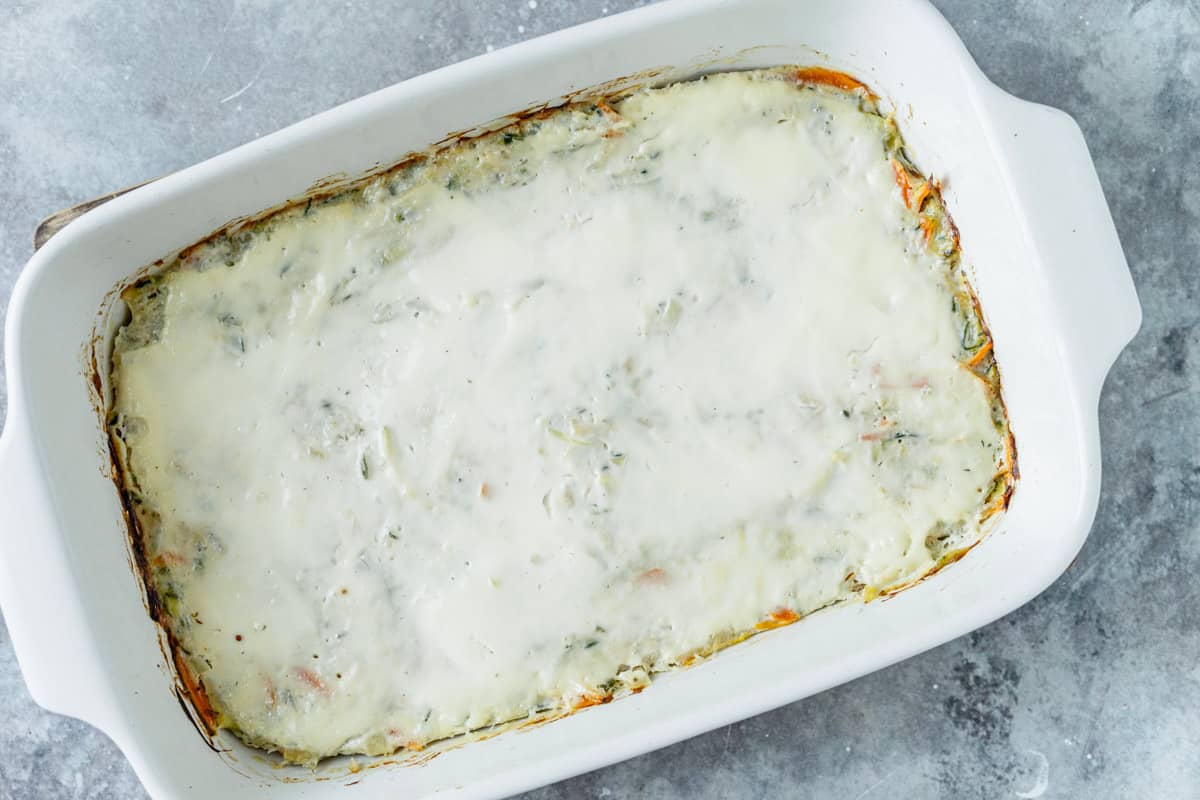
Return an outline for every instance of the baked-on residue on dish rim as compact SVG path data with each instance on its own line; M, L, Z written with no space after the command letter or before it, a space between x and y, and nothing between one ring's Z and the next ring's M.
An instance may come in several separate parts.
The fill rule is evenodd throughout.
M951 269L958 270L959 254L958 234L945 209L938 183L922 176L909 159L894 123L888 120L885 146L904 204L918 216L926 245L939 253ZM169 625L170 618L151 576L137 514L125 486L128 475L120 432L109 425L110 442L123 502L126 506L132 547L152 615L164 630L181 683L196 715L212 734L221 724L220 715L209 700L203 684L195 678ZM1002 417L1003 412L998 371L992 351L992 345L975 297L965 281L961 281L965 317L978 323L971 329L971 343L964 341L965 355L962 366L988 385ZM796 83L856 94L874 111L875 97L865 85L850 76L821 68L800 68L791 72ZM1016 478L1016 457L1011 431L1005 431L1005 468L997 474L982 519L989 519L1007 507ZM477 729L455 741L494 733L508 727L540 723L613 699L613 692L580 697L572 708L558 709ZM793 612L782 610L762 619L755 628L700 649L679 660L674 666L686 666L759 632L790 624L800 618ZM882 596L891 595L926 578L964 555L975 543L943 553L936 564L924 574L900 584L863 588L862 597L868 602ZM205 241L249 231L258 222L283 210L278 208L253 219L232 223ZM558 109L537 111L512 124L515 129L525 121L554 113ZM597 96L590 102L603 109L620 98ZM285 207L321 202L321 195L302 199ZM356 191L361 181L328 194ZM183 258L199 244L180 253ZM390 169L397 170L411 162L407 161ZM293 754L303 761L304 754Z

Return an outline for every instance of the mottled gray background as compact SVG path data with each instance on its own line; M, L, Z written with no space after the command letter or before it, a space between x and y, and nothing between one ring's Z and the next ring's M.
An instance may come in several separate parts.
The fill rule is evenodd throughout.
M536 798L596 797L971 798L1030 797L1041 757L1050 765L1047 798L1200 798L1200 360L1200 2L1193 0L936 0L991 78L1019 96L1062 107L1081 123L1092 149L1145 307L1145 327L1110 375L1101 406L1105 480L1098 520L1080 559L1051 589L1014 615L924 655L818 696L660 751L531 794ZM440 65L631 6L630 0L430 0L418 3L354 2L130 0L120 2L0 2L0 295L5 299L31 248L31 234L40 217L91 196L176 170L333 105ZM7 637L0 630L0 798L120 798L145 796L119 751L100 732L35 707L25 691Z

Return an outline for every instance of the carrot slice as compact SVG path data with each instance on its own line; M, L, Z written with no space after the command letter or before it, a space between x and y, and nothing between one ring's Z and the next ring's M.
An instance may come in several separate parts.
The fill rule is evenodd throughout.
M935 221L930 218L923 218L920 223L920 227L923 232L923 237L927 247L931 244L935 229Z
M615 123L623 120L621 114L614 109L603 99L599 99L595 101L596 108L611 122Z
M660 585L667 583L669 580L669 575L664 569L656 567L645 571L635 578L638 583Z
M967 366L973 369L981 363L992 350L992 341L988 340L985 344L981 346L967 362Z
M799 82L808 84L823 85L847 91L863 90L870 97L875 97L869 88L863 83L843 72L820 67L804 67L796 70L793 74L794 78Z
M784 626L797 621L800 617L795 611L785 608L782 608L771 611L767 618L754 625L757 630L768 630Z
M926 180L917 191L913 201L913 210L919 212L923 206L924 202L933 194L933 180Z
M155 556L151 561L152 566L158 567L171 566L181 566L187 563L187 559L182 555L173 551L162 551Z
M302 667L294 669L294 674L303 682L319 692L323 694L328 694L329 690L326 684L312 671Z
M906 169L901 165L899 161L893 158L891 162L897 185L899 186L904 204L908 208L912 207L910 200L911 186L911 182L910 177Z
M579 696L571 707L575 710L608 703L613 700L612 694L600 694L586 693Z
M172 649L176 673L183 690L188 696L195 711L206 731L210 735L216 732L219 715L209 699L206 691L175 644Z

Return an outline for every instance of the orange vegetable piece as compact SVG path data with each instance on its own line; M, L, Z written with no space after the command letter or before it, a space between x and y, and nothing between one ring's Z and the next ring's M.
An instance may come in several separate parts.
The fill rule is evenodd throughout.
M846 73L821 67L804 67L796 70L793 77L799 82L808 84L823 85L847 91L863 90L869 97L875 97L866 85Z

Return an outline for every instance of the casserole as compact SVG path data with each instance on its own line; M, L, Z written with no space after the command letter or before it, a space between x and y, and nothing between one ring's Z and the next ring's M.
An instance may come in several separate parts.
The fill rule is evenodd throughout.
M338 753L374 755L456 745L455 737L560 715L645 689L650 678L837 602L892 594L965 555L1007 507L1016 469L990 343L935 183L909 171L906 150L865 90L840 73L783 67L712 74L607 100L584 100L414 159L352 188L238 225L133 278L119 294L130 315L95 361L111 390L105 415L146 590L199 707L214 709L216 726L301 764Z
M6 488L1 601L31 694L48 708L101 726L125 751L150 792L159 796L332 796L341 790L334 770L309 780L304 772L274 772L225 739L229 752L218 758L192 733L169 692L170 680L126 563L120 508L103 468L107 458L83 381L80 356L104 292L136 266L194 240L232 218L300 193L313 181L334 173L359 174L462 127L622 75L671 64L661 79L685 76L720 59L723 67L813 62L826 52L829 65L859 76L900 107L899 123L924 169L942 178L996 340L1012 425L1022 443L1022 487L1000 529L956 568L886 603L838 610L771 634L687 673L667 677L655 690L543 728L450 752L419 769L383 767L353 777L381 796L453 790L476 796L506 793L589 769L821 690L949 639L999 616L1035 595L1061 572L1080 547L1095 510L1100 477L1096 403L1106 369L1140 322L1136 297L1086 149L1074 124L1058 113L1014 101L985 81L941 18L925 3L808 3L800 15L790 3L756 0L744 3L673 3L603 20L425 76L342 107L121 198L78 221L33 258L13 293L6 338L11 405L0 457Z

